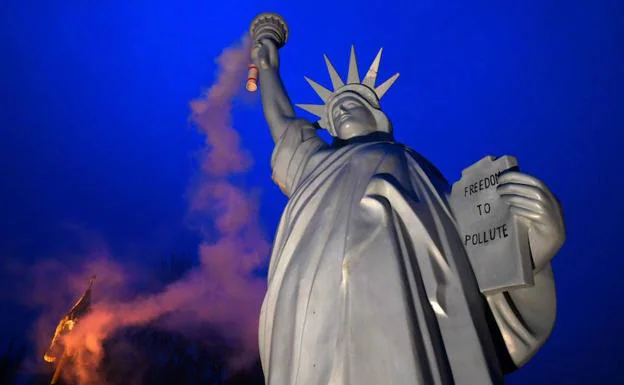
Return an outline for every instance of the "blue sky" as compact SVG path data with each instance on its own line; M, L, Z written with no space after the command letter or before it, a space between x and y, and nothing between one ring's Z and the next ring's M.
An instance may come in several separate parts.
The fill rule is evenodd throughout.
M346 74L350 44L355 44L361 69L368 66L380 46L385 48L379 75L382 81L397 71L402 75L381 102L393 122L397 139L417 150L437 165L450 181L458 180L461 169L486 155L516 155L522 170L543 180L562 201L569 238L554 262L559 304L557 327L547 344L528 366L510 377L509 383L615 383L623 379L617 364L621 351L623 311L618 305L624 292L622 283L621 226L624 165L622 158L624 119L623 2L613 1L442 2L438 1L224 1L50 2L5 0L0 11L0 133L0 256L29 262L76 249L75 225L99 233L115 253L147 265L164 252L195 252L197 237L184 223L187 187L194 174L194 156L203 143L190 124L188 103L216 79L215 59L222 49L238 41L257 12L281 12L290 26L289 43L280 51L284 81L295 103L318 103L318 98L303 79L303 74L329 86L322 55L326 52L344 78ZM244 183L261 191L261 214L266 233L272 237L286 199L270 179L269 159L273 146L257 100L246 98L235 105L233 123L256 162ZM2 283L1 304L11 311L0 313L0 324L10 326L12 317L28 321L30 314L10 304L9 284ZM11 326L0 334L4 341L13 329L23 332L24 326Z

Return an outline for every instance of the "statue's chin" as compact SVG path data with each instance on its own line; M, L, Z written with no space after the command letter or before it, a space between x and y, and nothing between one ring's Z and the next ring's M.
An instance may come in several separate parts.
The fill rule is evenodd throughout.
M376 129L372 127L368 127L345 125L341 125L337 130L337 137L340 139L345 140L360 136L364 136L372 133L376 131Z

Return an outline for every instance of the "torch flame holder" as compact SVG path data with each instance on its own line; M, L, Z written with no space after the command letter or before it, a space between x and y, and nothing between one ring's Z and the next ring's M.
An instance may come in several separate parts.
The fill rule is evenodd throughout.
M288 36L288 28L284 20L280 15L273 13L262 13L255 17L250 26L250 33L253 43L257 42L263 39L272 39L276 44L277 48L281 48L286 43Z

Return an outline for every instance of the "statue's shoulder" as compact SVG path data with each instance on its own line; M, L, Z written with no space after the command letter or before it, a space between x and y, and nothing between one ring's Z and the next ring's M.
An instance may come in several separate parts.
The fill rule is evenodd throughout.
M438 189L445 192L450 193L450 186L447 180L437 167L421 154L406 145L402 144L397 144L401 146L404 152L409 159L416 162L420 168L424 171L432 182L436 185Z
M318 126L314 123L306 119L295 117L297 118L288 118L286 122L287 128L290 129L309 130L316 131L317 127Z

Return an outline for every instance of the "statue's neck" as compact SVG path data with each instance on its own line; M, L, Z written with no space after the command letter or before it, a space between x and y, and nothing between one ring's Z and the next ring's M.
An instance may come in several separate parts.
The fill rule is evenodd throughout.
M333 137L332 147L342 147L349 144L358 143L375 142L386 141L393 142L394 138L391 133L379 131L377 131L364 135L357 136L347 139L341 139L337 137Z

